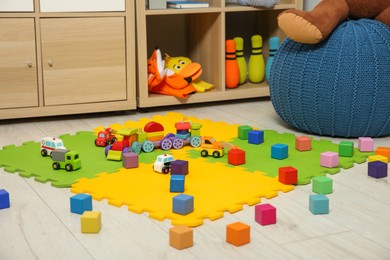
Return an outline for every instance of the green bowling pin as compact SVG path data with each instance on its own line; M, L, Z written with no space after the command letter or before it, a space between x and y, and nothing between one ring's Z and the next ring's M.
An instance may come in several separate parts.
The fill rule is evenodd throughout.
M240 84L242 84L246 82L247 76L247 66L246 61L244 55L244 41L242 37L236 37L232 39L236 42L236 58L238 65L240 74L239 83Z
M254 35L251 37L252 47L252 51L250 56L248 68L248 72L249 80L253 83L259 83L263 81L265 76L265 63L264 58L262 54L262 37L259 35Z

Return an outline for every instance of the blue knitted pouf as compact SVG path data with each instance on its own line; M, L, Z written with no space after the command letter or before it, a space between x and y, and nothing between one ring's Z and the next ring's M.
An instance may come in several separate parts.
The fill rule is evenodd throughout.
M339 25L329 38L318 44L301 44L287 38L280 47L273 60L269 82L271 99L274 107L279 116L288 124L306 132L322 135L344 137L358 137L367 136L374 137L390 135L390 28L383 24L374 20L362 19L358 20L348 20Z

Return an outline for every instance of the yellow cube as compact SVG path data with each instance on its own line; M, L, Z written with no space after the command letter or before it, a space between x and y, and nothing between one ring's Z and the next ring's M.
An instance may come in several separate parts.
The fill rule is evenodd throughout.
M387 164L388 162L388 161L387 157L380 155L373 155L368 157L368 162L379 161L381 161Z
M99 232L101 228L101 212L99 211L86 211L82 214L81 219L81 232L84 233L99 233Z

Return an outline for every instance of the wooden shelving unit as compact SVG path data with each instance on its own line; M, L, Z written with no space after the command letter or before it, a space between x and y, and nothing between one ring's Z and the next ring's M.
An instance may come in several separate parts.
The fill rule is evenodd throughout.
M209 0L210 8L188 9L147 10L147 0L138 0L136 4L138 71L138 89L137 98L138 106L143 108L170 105L185 104L259 97L270 95L267 81L257 84L248 82L234 89L225 89L225 40L231 38L239 36L244 38L244 51L247 59L249 59L250 51L250 37L255 34L260 34L263 38L263 52L266 60L268 56L268 39L273 36L279 36L282 40L286 36L279 30L276 21L276 16L283 10L293 8L303 9L303 0L281 0L279 4L272 9L243 6L233 3L228 3L223 0ZM209 92L192 94L188 99L179 99L170 96L148 93L147 80L147 60L152 53L155 46L159 47L161 51L173 56L185 56L202 65L203 71L201 78L206 81L214 84L215 88Z
M3 0L0 7L0 75L2 79L0 83L0 119L110 111L136 109L136 69L135 0L87 0L83 1L71 0L67 1L55 0L23 0L16 3L12 0Z

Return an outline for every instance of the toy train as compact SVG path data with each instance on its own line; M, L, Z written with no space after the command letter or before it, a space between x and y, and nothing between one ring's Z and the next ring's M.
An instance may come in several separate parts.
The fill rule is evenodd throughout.
M163 150L180 149L185 145L190 145L193 147L198 147L201 145L200 130L202 126L198 123L191 123L186 121L182 121L175 124L176 132L175 134L171 133L164 135L164 128L159 122L151 121L144 126L144 129L126 128L120 129L117 131L113 131L117 139L114 143L106 146L105 153L106 158L110 160L122 160L122 153L130 152L134 152L138 154L142 151L148 153L152 152L156 148L160 148Z

